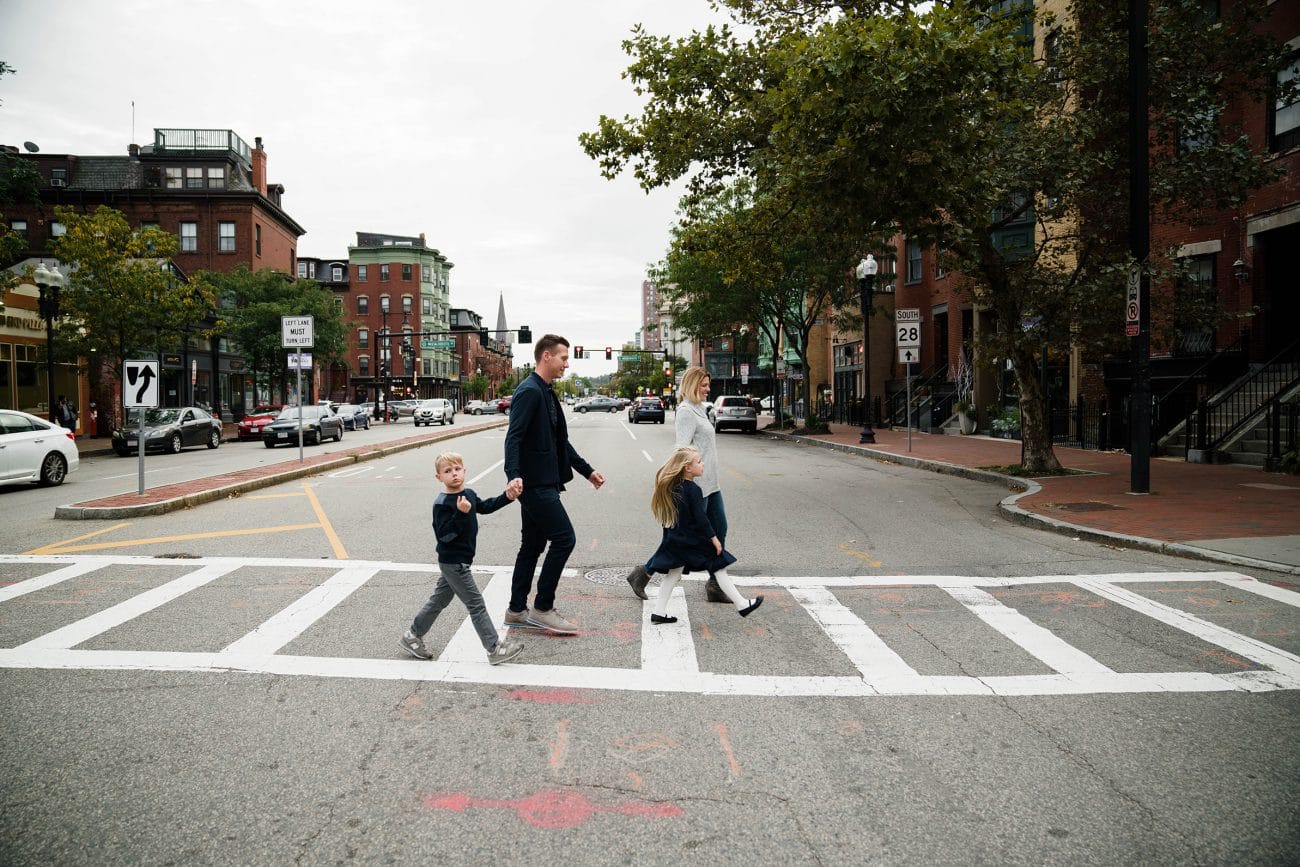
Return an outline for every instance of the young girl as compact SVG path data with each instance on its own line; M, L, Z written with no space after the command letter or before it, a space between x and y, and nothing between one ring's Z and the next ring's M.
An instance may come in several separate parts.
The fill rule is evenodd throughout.
M667 616L667 605L673 589L685 571L708 571L716 577L717 582L743 618L760 606L764 597L760 595L751 600L741 596L725 569L737 559L724 549L707 517L702 491L694 481L705 472L700 452L690 446L676 449L657 474L651 502L652 513L664 527L661 544L644 567L647 573L665 573L651 615L651 622L655 624L674 623L678 618Z

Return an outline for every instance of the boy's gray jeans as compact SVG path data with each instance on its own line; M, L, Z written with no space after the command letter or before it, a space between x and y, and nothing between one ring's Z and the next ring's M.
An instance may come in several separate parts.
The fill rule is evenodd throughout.
M414 619L411 630L414 635L422 637L427 633L438 616L455 595L465 604L484 649L490 652L497 646L498 634L487 611L483 597L474 580L469 564L439 562L441 575L433 593Z

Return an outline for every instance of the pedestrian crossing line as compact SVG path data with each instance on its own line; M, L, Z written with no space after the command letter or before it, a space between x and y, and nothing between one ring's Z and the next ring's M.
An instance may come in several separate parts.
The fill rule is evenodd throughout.
M251 673L298 677L320 677L768 697L823 696L1026 696L1143 693L1257 692L1300 689L1300 657L1142 596L1121 585L1163 582L1217 582L1300 609L1300 595L1235 573L1142 573L1024 576L869 576L737 578L742 585L784 588L860 672L860 676L780 676L700 672L688 616L687 594L677 587L668 607L679 623L643 629L640 665L635 668L527 664L491 667L467 616L437 661L416 663L404 658L343 658L294 655L279 652L379 572L436 573L436 565L379 561L335 561L338 571L237 641L216 652L73 649L78 645L239 568L292 569L323 566L317 559L209 558L191 561L196 568L185 575L14 648L0 650L0 668ZM1248 659L1265 668L1238 672L1114 672L1000 602L982 588L1068 583ZM1054 674L978 676L920 675L833 594L833 587L936 587L948 593L977 618L1054 669ZM0 568L8 563L49 564L54 571L0 589L0 603L114 565L175 567L177 561L135 556L0 555ZM478 567L489 574L484 596L491 609L504 609L509 597L512 567Z

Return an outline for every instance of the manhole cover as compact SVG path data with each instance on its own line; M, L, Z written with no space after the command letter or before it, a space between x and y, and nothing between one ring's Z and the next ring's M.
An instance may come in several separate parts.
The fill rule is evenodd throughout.
M619 567L604 567L588 571L584 575L585 579L596 584L614 586L626 584L626 577L633 568L629 566L621 566ZM658 584L658 578L654 577L651 582L654 586Z
M201 555L192 553L180 552L168 552L170 553L155 554L153 558L160 559L201 559Z
M1085 512L1109 510L1122 510L1124 507L1119 506L1103 502L1093 501L1082 501L1084 502L1064 503L1060 503L1054 504L1057 509L1070 512Z

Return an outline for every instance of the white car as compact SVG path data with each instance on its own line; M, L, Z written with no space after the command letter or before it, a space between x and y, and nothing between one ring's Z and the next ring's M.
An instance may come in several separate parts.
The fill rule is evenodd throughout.
M23 482L35 482L45 486L56 486L62 484L68 474L79 466L79 454L73 433L33 415L13 410L0 410L0 484Z
M413 418L414 426L431 425L436 421L439 425L454 424L454 407L448 399L434 399L420 401L415 410Z

